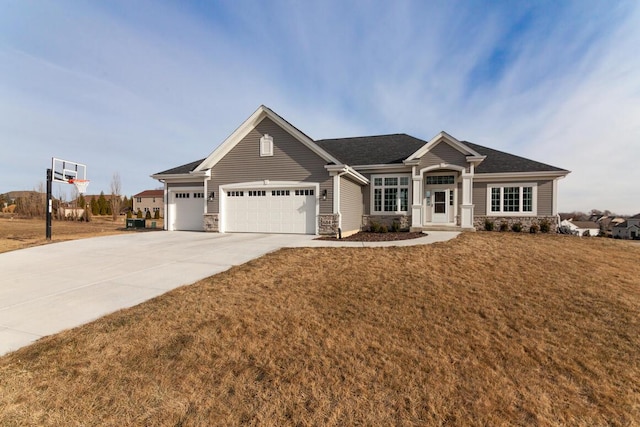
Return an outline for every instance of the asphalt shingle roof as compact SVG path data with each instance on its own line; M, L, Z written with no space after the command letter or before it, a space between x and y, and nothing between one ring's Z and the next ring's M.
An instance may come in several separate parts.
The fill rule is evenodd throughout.
M568 172L567 170L504 152L479 145L466 141L461 142L482 155L487 156L484 160L475 170L476 173L498 173L521 172Z
M358 137L331 139L327 139L315 141L319 146L347 165L357 165L390 164L400 163L416 151L427 143L427 142L406 134L391 134L375 136Z
M316 144L339 160L343 163L351 166L362 165L393 164L400 164L428 142L406 134L390 134L373 136L330 139L326 139L315 141ZM490 173L537 172L568 172L567 170L501 151L479 145L466 141L461 142L468 147L486 157L474 171L479 174ZM206 159L202 159L158 173L157 175L189 173Z
M195 169L198 165L202 163L205 159L201 159L196 161L189 163L176 167L157 173L157 175L183 174L189 173Z

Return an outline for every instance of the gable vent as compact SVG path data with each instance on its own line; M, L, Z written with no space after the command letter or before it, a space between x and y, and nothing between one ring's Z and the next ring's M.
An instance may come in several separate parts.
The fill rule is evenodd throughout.
M260 156L263 157L269 156L273 156L273 137L267 134L266 134L260 138Z

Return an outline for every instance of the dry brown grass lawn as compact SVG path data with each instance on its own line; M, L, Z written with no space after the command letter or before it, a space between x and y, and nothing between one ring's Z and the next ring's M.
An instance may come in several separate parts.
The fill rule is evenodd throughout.
M306 425L529 425L626 426L640 423L640 247L613 240L505 233L465 233L455 240L429 246L365 249L360 248L286 249L81 327L50 337L0 359L0 425L258 425L263 426Z
M0 221L0 253L40 245L47 243L46 236L46 225L43 219L27 219L11 218L11 216L1 216ZM91 222L65 221L52 221L52 242L56 242L91 237L104 236L123 232L124 223L122 218L115 222L109 217L94 217Z

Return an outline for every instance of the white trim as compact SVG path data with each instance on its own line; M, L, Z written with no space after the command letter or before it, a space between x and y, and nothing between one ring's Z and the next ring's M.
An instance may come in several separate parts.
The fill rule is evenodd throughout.
M389 169L408 170L408 166L409 167L414 165L408 164L401 164L395 163L397 164L374 164L356 165L350 166L354 169L359 170L384 170Z
M516 179L520 180L527 179L554 179L566 176L570 172L566 171L562 172L542 171L537 172L522 172L500 173L475 173L474 180L482 182L490 180L503 179Z
M371 182L370 189L370 215L400 215L398 214L408 215L412 209L413 189L411 172L399 174L372 174L370 181ZM387 187L384 183L384 178L398 178L398 184L394 187L398 189L405 186L400 184L400 178L407 178L408 182L406 186L407 190L407 210L385 211L384 208L384 190L381 195L381 207L383 210L379 211L375 210L375 189L380 188L382 189ZM374 183L376 178L381 178L384 184L380 187L376 187ZM401 205L400 195L400 191L397 192L397 202L396 206L399 210Z
M363 185L369 184L369 180L364 176L349 166L345 165L325 165L325 169L330 173L330 176L346 174L353 178L358 182Z
M467 156L472 156L475 161L482 161L485 157L450 135L443 131L439 133L423 146L407 158L405 161L410 161L422 157L435 146L441 142L445 142L454 148Z
M165 216L166 230L171 231L175 231L175 218L171 224L170 220L176 215L176 208L175 203L172 199L172 196L176 193L181 193L198 191L202 191L204 187L204 183L203 186L176 187L167 189L166 192L165 206L168 208L165 212ZM204 214L206 210L207 198L203 196L204 209L202 215L202 229L199 231L204 231Z
M326 161L337 164L341 164L341 162L320 147L311 139L263 104L228 137L199 165L193 171L200 171L212 168L223 158L252 130L265 118L270 119L304 145Z
M303 189L313 188L316 202L315 209L315 227L314 234L318 235L318 220L320 204L320 184L316 182L290 181L277 181L264 180L248 182L236 183L219 186L219 233L226 233L226 220L225 216L226 210L226 197L227 191L234 190L268 189L279 188L284 188Z
M420 169L420 176L423 177L425 173L432 173L432 171L447 169L454 170L458 172L465 173L467 168L461 166L445 163L440 163L440 164L427 167ZM446 170L441 173L446 174ZM435 176L438 173L434 173Z
M492 185L487 185L486 196L486 216L491 217L511 216L518 217L530 217L537 216L537 182L512 182L510 183L495 183ZM520 187L519 200L519 211L515 212L505 212L503 209L504 198L503 189L506 187ZM521 190L526 187L532 187L532 211L523 211L522 209L524 200L523 195L523 190ZM498 212L492 211L492 203L491 205L492 197L492 188L500 188L500 203L501 211Z
M164 182L176 183L183 182L198 182L201 180L203 181L211 177L211 172L212 171L208 170L196 172L194 171L188 173L178 174L156 174L149 176L152 178Z
M340 182L342 174L337 174L333 176L333 213L340 215L340 200L341 196L340 187Z

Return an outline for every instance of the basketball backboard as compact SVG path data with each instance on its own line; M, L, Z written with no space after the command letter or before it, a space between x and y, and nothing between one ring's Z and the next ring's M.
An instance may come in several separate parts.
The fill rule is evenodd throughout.
M70 183L70 180L86 180L86 165L70 161L54 158L52 160L52 180L55 182Z

